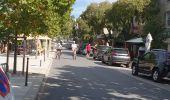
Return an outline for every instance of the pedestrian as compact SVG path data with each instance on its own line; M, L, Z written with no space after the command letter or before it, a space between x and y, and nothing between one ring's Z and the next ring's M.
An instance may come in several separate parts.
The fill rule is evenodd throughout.
M72 49L73 55L72 53L73 57L73 60L76 60L76 56L77 48L77 44L75 44L75 40L72 45Z
M90 57L91 45L89 42L86 46L86 57L89 58Z
M60 59L61 54L62 46L59 42L56 46L56 60L57 58Z

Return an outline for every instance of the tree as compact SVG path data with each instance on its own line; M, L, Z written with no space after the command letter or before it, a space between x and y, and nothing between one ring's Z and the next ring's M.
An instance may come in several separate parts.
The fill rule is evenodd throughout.
M79 18L79 20L78 18L76 22L78 26L77 32L78 30L78 34L77 34L79 38L83 39L84 40L88 40L92 37L91 32L92 34L92 27L90 27L87 23L87 21L82 19L83 18ZM93 36L95 36L94 34Z
M112 5L111 3L107 2L104 2L100 3L92 3L91 5L87 7L86 11L81 15L82 20L84 21L84 26L86 22L86 25L87 23L89 28L90 26L91 31L86 31L89 32L91 33L85 33L87 34L86 37L91 36L93 38L98 34L102 34L103 32L103 28L106 27L106 22L105 15L107 10L111 9Z
M161 48L166 47L162 44L164 44L163 41L164 39L170 37L168 36L170 35L166 34L166 30L164 30L162 21L160 20L163 18L161 18L159 5L158 2L159 4L158 0L151 0L150 4L146 7L143 13L143 17L145 21L144 32L143 36L145 36L150 32L152 35L153 39L152 44L152 48Z
M115 31L122 33L119 35L123 35L123 39L121 40L125 40L129 38L130 32L132 20L133 17L136 16L136 22L139 23L141 22L142 15L142 11L143 12L145 7L149 4L150 0L134 0L136 1L132 0L121 0L117 1L117 2L113 4L112 8L109 12L108 10L107 16L109 17L107 17L112 24Z
M75 0L30 0L4 0L4 2L2 3L0 3L0 20L1 18L0 24L1 36L10 36L6 33L11 33L10 35L13 36L15 36L15 45L14 64L14 68L13 72L16 73L16 53L17 47L16 40L17 42L17 37L19 34L23 34L27 35L31 34L34 36L42 34L45 34L51 36L57 36L61 31L60 24L64 24L60 22L63 21L62 18L62 17L66 15L68 17L70 17L71 7Z

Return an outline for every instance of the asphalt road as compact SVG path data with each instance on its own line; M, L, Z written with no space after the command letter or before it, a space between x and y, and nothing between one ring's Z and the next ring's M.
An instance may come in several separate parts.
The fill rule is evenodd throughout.
M157 83L153 82L150 78L142 76L143 77L136 77L131 75L130 69L120 67L110 66L103 64L99 61L95 61L91 59L87 59L83 56L79 56L76 60L72 60L71 52L66 50L67 51L64 51L60 60L55 59L52 65L51 69L47 78L41 88L39 94L38 92L38 96L37 100L170 100L170 81L166 80L165 80L161 83Z

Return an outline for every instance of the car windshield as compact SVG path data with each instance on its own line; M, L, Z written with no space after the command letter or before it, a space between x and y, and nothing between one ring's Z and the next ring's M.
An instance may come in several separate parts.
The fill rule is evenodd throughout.
M128 50L119 48L116 48L112 50L116 52L116 53L127 54L128 54Z
M168 52L155 52L157 59L161 61L164 61L169 59L170 61L170 53Z
M109 46L99 46L98 49L101 50L105 50L109 48Z

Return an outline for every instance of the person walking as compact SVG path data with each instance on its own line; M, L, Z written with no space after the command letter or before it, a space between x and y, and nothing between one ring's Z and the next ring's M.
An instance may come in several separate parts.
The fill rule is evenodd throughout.
M91 45L89 42L86 46L86 57L89 58L90 57Z
M76 56L77 48L77 44L75 44L75 40L72 45L73 58L73 60L76 60Z
M59 42L56 47L56 59L60 59L61 54L62 46Z

